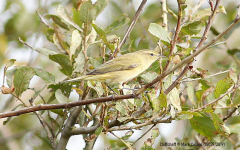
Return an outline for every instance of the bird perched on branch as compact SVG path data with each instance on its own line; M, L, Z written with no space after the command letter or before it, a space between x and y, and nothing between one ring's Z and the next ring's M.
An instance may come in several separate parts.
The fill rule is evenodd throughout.
M155 51L151 50L140 50L132 53L128 53L117 57L101 65L91 72L85 75L68 80L64 81L63 82L63 83L80 81L81 80L98 81L107 83L108 85L111 84L119 84L119 88L121 89L123 83L129 81L134 78L136 77L144 71L149 68L150 65L158 59L158 58L163 57Z

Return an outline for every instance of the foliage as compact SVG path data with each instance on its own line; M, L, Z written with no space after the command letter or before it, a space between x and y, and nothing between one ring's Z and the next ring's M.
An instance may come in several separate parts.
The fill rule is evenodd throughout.
M230 6L225 5L214 7L219 1L215 3L209 1L208 8L200 8L180 0L176 2L178 11L167 4L168 10L158 15L152 15L152 11L159 12L160 7L164 8L164 3L156 7L155 4L144 6L148 8L141 14L141 23L135 25L125 45L120 44L125 34L125 30L129 27L135 12L125 10L120 4L132 6L130 1L120 1L99 0L95 2L74 0L70 8L64 5L51 5L56 9L55 14L47 14L43 17L41 16L35 20L31 27L31 32L38 32L45 34L48 44L40 47L31 46L26 35L21 33L27 29L21 24L12 31L8 29L18 22L19 15L26 19L25 11L15 15L5 24L5 32L0 37L0 44L5 46L15 39L10 34L16 37L22 37L19 41L32 49L38 55L40 60L34 59L35 63L28 62L23 65L16 59L5 60L3 75L6 80L8 86L3 82L1 99L6 99L6 94L10 94L15 101L9 101L1 111L0 116L13 110L33 107L60 106L57 104L70 104L80 101L86 102L86 105L75 107L58 107L62 109L38 109L42 111L34 111L33 115L27 114L16 117L9 117L3 122L6 127L10 127L12 133L16 130L19 134L24 131L29 132L30 136L39 141L36 145L40 145L39 147L28 141L34 150L43 147L47 149L65 149L72 135L82 135L85 143L85 149L93 149L97 139L108 133L113 135L115 139L108 139L110 145L104 148L115 149L127 148L132 149L163 149L163 145L169 148L171 143L163 137L159 124L174 122L180 124L184 122L183 135L179 136L183 139L175 138L175 142L182 143L174 148L195 148L190 143L197 143L199 147L204 143L212 143L219 144L223 142L226 147L230 149L238 147L239 142L232 146L230 138L238 138L240 127L237 123L239 119L236 113L240 102L239 79L239 70L240 66L239 57L239 47L235 46L229 47L228 43L233 43L234 37L230 37L240 31L231 27L232 32L228 34L224 32L218 33L215 28L220 23L230 24L231 20L226 20L237 10L229 10ZM115 93L132 96L132 97L115 101L113 93L104 83L89 81L80 81L69 84L60 83L65 78L69 79L86 74L105 62L118 55L136 51L142 48L153 49L168 57L152 64L152 67L136 78L124 85L128 88L142 87L148 83L153 83L140 93L125 89L121 92L113 86ZM102 17L101 13L110 6L115 9L111 10L111 21L107 24L102 24L97 21L97 17ZM201 52L207 50L203 59L197 58L198 66L194 61L196 52ZM132 136L149 125L153 126L136 139ZM95 103L101 98L113 96L110 102ZM221 34L226 36L219 39L218 43L210 38ZM8 144L0 141L0 148L10 149ZM151 131L151 136L140 143L144 135ZM41 23L44 29L37 31L35 25ZM166 15L170 21L166 28L164 24ZM36 118L40 121L36 127L32 124ZM122 136L117 135L115 131L122 131ZM207 43L211 43L206 48L200 49ZM161 75L157 83L152 81ZM32 84L37 77L40 82ZM5 9L9 9L10 1ZM4 141L6 137L0 135ZM19 143L19 147L26 148ZM213 74L224 70L228 71ZM69 96L73 93L78 96ZM228 26L223 26L224 31ZM22 46L18 41L18 47ZM0 52L0 58L4 56ZM219 20L218 16L224 17ZM221 53L217 54L219 48ZM222 77L216 76L220 73ZM159 142L158 137L162 136ZM28 16L32 18L33 14Z

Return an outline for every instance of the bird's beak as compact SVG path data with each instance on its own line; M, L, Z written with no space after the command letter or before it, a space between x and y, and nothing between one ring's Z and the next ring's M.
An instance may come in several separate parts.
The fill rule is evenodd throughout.
M166 56L159 54L159 57L166 57Z

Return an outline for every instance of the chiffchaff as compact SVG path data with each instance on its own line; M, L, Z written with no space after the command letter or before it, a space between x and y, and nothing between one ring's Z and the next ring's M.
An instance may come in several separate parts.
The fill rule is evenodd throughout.
M148 69L150 65L158 59L158 58L162 56L155 51L151 50L140 50L132 53L128 53L117 57L101 65L91 72L85 75L75 78L68 80L62 82L64 83L69 82L73 82L81 80L85 80L96 81L104 82L108 84L119 84L119 88L121 88L123 83L129 81L137 76L147 69Z

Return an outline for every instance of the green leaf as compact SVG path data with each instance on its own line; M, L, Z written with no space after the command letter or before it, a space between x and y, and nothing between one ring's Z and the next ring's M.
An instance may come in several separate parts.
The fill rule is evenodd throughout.
M236 64L238 63L233 61L229 67L229 69L231 69L228 74L228 78L229 76L236 84L238 81L238 71L235 71L239 69L238 65ZM240 59L238 60L239 62L240 64ZM235 61L237 61L236 59Z
M14 59L10 59L6 64L4 68L4 79L5 79L7 69L13 65L16 60ZM12 82L12 77L13 73L10 78L7 78L8 81L6 82L9 83L11 84ZM11 87L11 85L8 86ZM4 82L6 81L2 81ZM11 79L11 80L10 81L10 79Z
M201 89L204 91L210 88L212 86L209 84L212 84L205 80L200 79L202 80L199 80L199 83L201 83Z
M194 21L200 20L204 19L202 20L207 20L208 18L212 13L211 8L207 8L202 10L201 10L194 15L193 15L191 19Z
M179 116L178 115L176 119L179 120L191 119L193 116L203 117L200 113L196 112L186 111L182 111Z
M55 93L52 92L47 101L47 105L48 104L54 101L55 99L56 101ZM48 88L49 88L49 87L48 86Z
M49 55L49 58L53 61L58 63L62 68L58 70L62 71L61 72L69 77L72 75L73 70L71 62L67 56L62 54L56 54L54 55Z
M46 34L45 34L48 41L52 42L53 43L54 43L53 38L54 33L54 29L48 28Z
M122 27L127 24L130 20L127 16L128 15L123 15L122 17L115 21L111 24L104 30L106 34L108 34L114 31L115 30L116 30Z
M192 82L188 82L187 85L187 91L188 97L192 104L196 106L196 102L197 102L194 89Z
M187 119L188 120L192 118L194 116L190 114L181 114L177 116L176 119L177 120L186 120Z
M227 77L229 78L226 78L222 80L219 81L216 86L214 94L215 98L217 98L221 96L219 95L226 93L229 88L234 84L234 82L231 78Z
M45 56L57 54L56 52L45 48L34 48L34 50L42 54L47 55Z
M228 49L227 52L229 55L233 56L237 53L240 53L240 49L235 48L233 49Z
M212 13L212 12L211 8L207 8L205 9L204 9L198 12L194 15L192 16L191 20L192 20L196 21L201 19L202 20L206 21L208 18ZM226 14L225 8L223 6L219 6L217 10L217 13L225 13Z
M142 146L140 150L154 150L156 149L152 148L152 146L144 145L143 148Z
M16 60L17 59L10 59L6 64L4 68L4 74L5 74L7 69L13 65Z
M178 115L176 118L176 120L186 120L187 119L188 120L192 118L194 116L190 114L180 114L182 115Z
M197 92L196 90L196 96L199 104L200 103L201 103L202 94L205 92L202 90L198 90Z
M12 85L12 80L15 73L18 69L16 68L12 68L14 69L8 70L6 71L6 75L7 79L6 80L9 87L13 86Z
M164 41L169 42L170 38L170 36L168 32L162 27L159 25L155 23L151 23L149 26L148 31L153 35Z
M110 50L113 51L115 49L114 45L108 42L107 39L105 32L100 28L96 25L94 24L92 24L93 27L103 41Z
M72 33L71 42L70 48L70 52L69 56L70 54L70 59L72 59L72 55L74 55L77 48L80 46L81 42L82 39L80 34L79 34L78 30L74 30Z
M134 132L132 131L127 131L124 136L121 137L122 140L127 140L131 137Z
M115 142L111 140L110 142L111 146L110 145L111 149L112 150L121 150L123 149L119 146L120 145L116 143L119 141Z
M58 16L54 15L47 15L43 17L47 19L52 19L54 23L55 23L61 27L67 30L69 30L67 25L63 22L61 20Z
M92 81L87 81L87 84L88 86L96 91L99 97L101 97L104 93L105 91L102 86L101 82L92 82L94 81L90 82ZM94 83L95 83L95 85L91 84Z
M73 10L73 20L78 24L81 28L84 22L84 34L87 35L89 34L91 30L90 23L92 23L103 9L104 9L109 2L109 0L98 0L98 1L94 3L94 6L91 1L86 1L81 4L81 7L79 11Z
M52 84L48 86L48 90L50 87L54 93L55 92L59 89L61 89L62 93L67 97L69 97L70 93L72 89L72 85L68 83L64 84ZM55 95L52 95L50 100L49 102L55 99Z
M120 122L126 121L127 120L131 118L130 116L128 117L119 117L116 119Z
M82 23L89 24L95 19L96 12L95 11L93 8L92 2L90 1L86 1L83 3L82 4L81 8L79 12L80 14L79 18Z
M240 133L240 124L238 123L230 125L227 127L230 129L231 133Z
M35 100L37 96L40 96L40 93L44 90L46 86L44 86L41 90L37 91L34 92L36 93L32 96L32 100Z
M82 23L80 19L79 19L81 15L80 12L74 9L73 10L73 21L80 27L82 27Z
M75 67L74 72L83 72L84 68L85 58L83 53L81 51L75 59Z
M109 0L97 0L99 1L95 2L93 6L94 10L92 11L95 11L95 18L102 12L109 2Z
M196 116L203 117L200 113L196 112L186 111L182 111L181 114L188 114Z
M193 116L192 120L191 118L190 121L190 122L192 126L196 131L202 135L207 137L210 138L218 134L218 133L215 127L213 122L210 117L209 117L204 114L200 114L203 116L201 117L197 116Z
M159 103L160 107L168 108L167 107L167 96L163 93L165 92L161 92L160 96L159 94L160 105Z
M94 68L96 68L102 64L103 64L103 61L102 57L98 57L96 58L91 57L90 59L91 63L92 64Z
M141 74L140 77L144 79L146 82L150 82L158 76L157 73L153 72L149 73L151 72L146 72L148 73Z
M62 19L66 22L74 27L80 31L82 31L82 30L75 22L74 23L70 17L69 19L69 16L62 5L59 5L57 9L57 12L61 18Z
M158 112L160 109L160 105L161 99L156 97L156 91L154 88L151 92L147 93L148 98L150 102L150 104L154 112Z
M225 137L229 136L230 132L230 129L229 128L225 126L224 122L219 118L219 116L214 113L211 113L213 120L213 122L217 131L224 136L227 136Z
M17 97L20 97L22 93L28 89L29 83L35 73L33 68L27 67L22 67L16 71L14 77L14 83L15 93Z
M59 89L55 92L55 96L58 102L61 103L67 103L68 102L68 98L64 95L63 94L61 90Z
M187 35L197 35L202 29L204 25L205 24L201 21L196 21L191 23L190 23L183 26L181 30L181 33Z
M33 68L35 72L35 76L36 74L38 76L49 83L54 83L55 81L55 77L51 74L48 72L41 69L35 68Z
M172 105L180 112L182 111L180 100L179 96L179 92L176 87L174 88L173 89L173 90L168 93L170 94L167 95L170 100Z
M153 129L151 135L154 140L158 137L160 133L158 128L154 128L156 129Z
M240 96L237 97L237 98L233 100L233 107L235 107L239 106L240 102Z
M116 107L115 108L124 116L130 115L128 114L128 110L124 107L122 103L124 102L116 102Z
M102 133L103 129L103 127L99 127L95 130L94 134L98 136Z

